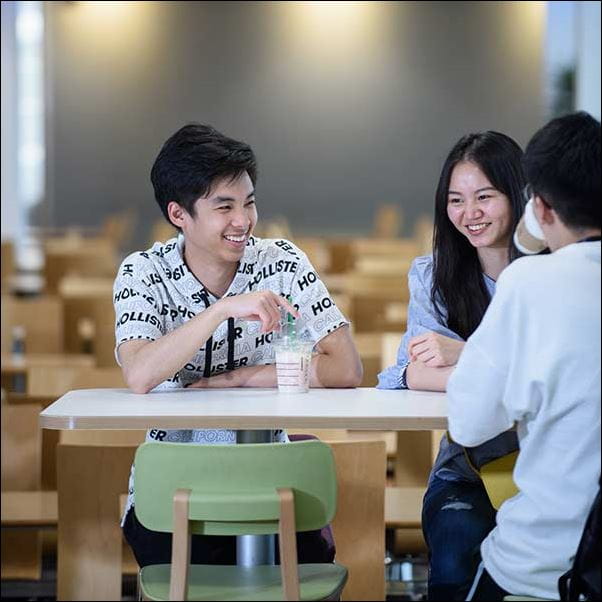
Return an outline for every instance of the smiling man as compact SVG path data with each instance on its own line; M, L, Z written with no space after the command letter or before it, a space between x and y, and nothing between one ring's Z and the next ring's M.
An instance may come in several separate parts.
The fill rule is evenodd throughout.
M183 387L275 387L277 382L272 337L283 310L298 318L306 334L317 344L310 368L311 387L356 387L362 380L362 366L349 331L349 325L304 253L288 240L261 240L252 235L258 218L255 189L257 169L254 153L247 144L231 139L207 125L190 124L177 131L163 146L150 173L157 201L166 219L181 232L178 237L127 257L120 267L113 291L116 316L116 355L130 389L137 393ZM170 536L145 530L137 521L133 510L133 492L131 486L123 529L140 565L169 562ZM236 432L229 430L151 430L146 440L198 443L236 443ZM195 535L192 562L233 563L233 542L214 538L209 542ZM313 546L299 542L300 557ZM311 561L323 561L319 554L305 557ZM278 431L277 440L286 441L286 434Z

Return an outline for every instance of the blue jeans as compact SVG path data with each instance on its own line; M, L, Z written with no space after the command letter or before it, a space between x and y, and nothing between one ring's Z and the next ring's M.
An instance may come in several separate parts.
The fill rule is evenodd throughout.
M422 519L422 528L429 552L428 600L464 600L471 586L480 558L479 548L481 543L495 525L496 512L492 505L481 481L455 480L447 480L434 476L430 480L423 502Z

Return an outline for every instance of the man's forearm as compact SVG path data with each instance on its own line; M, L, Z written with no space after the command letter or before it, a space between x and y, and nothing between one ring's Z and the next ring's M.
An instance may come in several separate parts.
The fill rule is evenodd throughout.
M212 306L181 326L162 337L145 345L123 363L125 377L129 387L135 392L144 393L149 391L162 382L171 377L187 363L205 343L224 319L216 305Z
M419 362L411 362L406 369L406 382L409 389L435 391L445 391L449 377L454 370L454 366L440 367L429 367Z
M343 366L340 357L336 361L333 356L326 354L313 354L310 369L310 387L316 388L331 387L356 387L361 380L361 366ZM196 386L210 388L245 387L268 388L277 386L277 373L275 364L247 366L199 381Z
M310 370L310 387L328 387L335 388L356 387L360 385L363 375L363 370L361 362L355 354L342 354L338 355L325 353L313 355Z

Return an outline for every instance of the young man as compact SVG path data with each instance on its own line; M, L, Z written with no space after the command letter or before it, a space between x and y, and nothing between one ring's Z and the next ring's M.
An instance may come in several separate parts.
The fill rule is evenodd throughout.
M131 390L138 393L182 387L275 387L277 382L272 337L284 310L295 316L307 335L317 344L310 368L311 387L356 387L362 379L362 366L349 331L349 325L303 252L286 240L261 240L252 236L257 220L255 191L256 163L252 148L205 125L193 124L181 128L164 144L152 168L151 177L157 201L166 219L181 231L178 237L127 257L119 269L114 288L116 320L116 356ZM140 565L169 562L170 536L148 531L137 522L133 509L132 486L124 519L124 531ZM229 430L152 430L147 433L147 440L199 443L236 443L236 432ZM232 563L235 554L231 538L210 538L194 537L192 562ZM286 441L286 434L277 431L277 440ZM300 557L308 546L300 542Z
M551 599L558 599L558 579L569 567L597 490L600 471L600 234L601 230L600 191L600 123L583 112L555 119L537 132L528 145L523 161L537 218L552 254L521 258L505 269L498 282L496 293L481 324L468 341L447 386L449 405L449 428L452 439L465 446L475 446L516 425L521 448L513 475L520 493L505 502L497 513L496 526L480 546L480 562L467 600L502 600L507 593Z

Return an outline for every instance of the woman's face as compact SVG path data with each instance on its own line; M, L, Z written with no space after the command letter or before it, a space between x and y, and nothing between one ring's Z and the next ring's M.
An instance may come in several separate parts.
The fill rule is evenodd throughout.
M483 172L475 163L468 161L462 161L455 166L452 172L449 187L447 205L447 214L450 220L459 232L467 238L473 247L478 248L507 247L510 241L512 218L510 201L506 195L494 188Z

